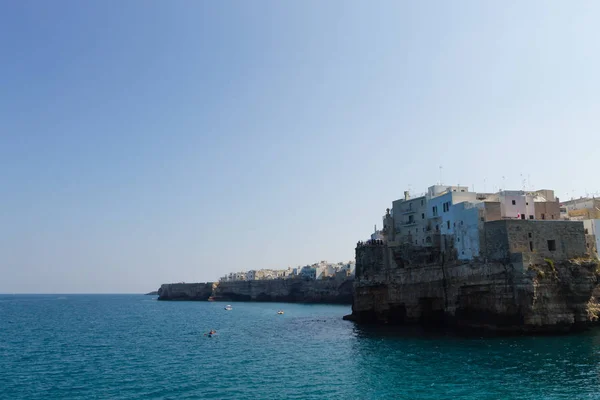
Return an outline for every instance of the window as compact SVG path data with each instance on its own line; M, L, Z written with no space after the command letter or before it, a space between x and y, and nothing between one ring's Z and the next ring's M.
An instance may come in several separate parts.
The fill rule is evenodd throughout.
M424 218L425 220L425 215L423 212L421 215L423 220Z
M462 226L463 225L463 221L460 221L460 225Z
M460 242L460 238L457 238L457 242Z
M529 205L528 201L527 203L526 201L526 205Z
M586 227L585 232L586 236L588 234L588 230Z
M533 251L533 243L534 242L530 241L529 242L530 251Z
M541 219L544 220L545 219L545 215L543 212L541 215Z
M521 214L521 219L524 220L525 220L525 214Z
M443 205L443 212L448 212L450 208L451 204L451 202L444 202Z
M552 219L554 219L554 215L552 213L551 218Z
M555 240L548 240L547 242L549 252L550 251L556 251L556 244Z
M529 217L530 220L533 220L534 218L533 214L532 216L531 214Z
M421 206L425 205L424 204L424 200L422 198L421 202Z
M436 231L439 231L439 225L436 225Z
M432 209L433 216L437 216L437 206L433 206Z
M450 229L450 221L447 221L447 229Z
M482 217L480 218L481 222L484 222L486 220L484 219L486 218Z
M532 238L532 233L530 233L532 232L528 233L528 237L531 238Z
M516 201L514 200L512 200L512 205L516 205Z

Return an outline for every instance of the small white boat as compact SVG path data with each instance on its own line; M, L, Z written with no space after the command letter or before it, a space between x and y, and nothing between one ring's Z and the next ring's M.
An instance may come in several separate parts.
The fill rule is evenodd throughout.
M283 310L280 310L276 313L280 315L284 314L284 311Z
M226 305L225 308L225 310L229 311L232 310L232 306L230 305Z

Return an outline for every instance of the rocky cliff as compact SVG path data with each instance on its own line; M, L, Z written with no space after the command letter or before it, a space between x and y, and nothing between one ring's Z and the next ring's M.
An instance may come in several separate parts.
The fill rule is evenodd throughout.
M478 328L499 332L515 333L524 332L562 332L586 327L597 322L600 311L600 267L596 259L576 259L554 262L550 259L536 263L531 260L515 258L505 261L460 263L456 261L434 265L417 265L397 263L397 256L391 248L381 246L363 246L356 249L356 268L355 291L352 315L345 318L361 322L370 322L390 324L420 323L425 324L442 324L469 329Z
M297 279L278 279L276 280L264 280L206 283L193 283L163 284L159 290L159 300L207 300L211 297L218 301L258 301L285 302L320 303L345 304L351 304L353 296L353 280L340 281L335 279L318 281Z
M212 295L214 283L209 282L207 283L182 283L162 284L158 291L158 300L201 300L206 301Z
M333 279L327 280L278 279L276 280L265 280L221 282L215 287L214 295L216 300L233 301L262 301L285 302L322 303L351 304L353 295L353 280L338 281Z

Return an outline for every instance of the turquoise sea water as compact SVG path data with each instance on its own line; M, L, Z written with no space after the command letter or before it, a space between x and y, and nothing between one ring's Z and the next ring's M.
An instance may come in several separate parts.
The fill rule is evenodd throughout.
M138 295L0 295L0 398L7 399L285 399L600 399L600 330L572 336L493 338L469 338L427 333L415 329L395 331L359 327L340 318L351 310L346 306L257 303L232 303L233 311L224 311L224 303L194 302L157 302L154 297ZM202 334L214 328L219 333L211 339ZM285 315L276 315L278 309L284 309Z

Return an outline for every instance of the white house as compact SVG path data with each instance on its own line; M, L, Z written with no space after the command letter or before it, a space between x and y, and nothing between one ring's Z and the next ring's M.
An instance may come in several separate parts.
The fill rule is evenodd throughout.
M535 196L527 194L523 191L501 191L499 194L499 198L502 218L507 219L535 219L535 206L534 202Z
M432 198L427 202L427 216L430 221L430 226L432 231L447 235L453 234L456 220L457 220L454 209L452 206L464 202L477 202L477 193L473 192L468 192L468 189L463 187L449 187L447 191L440 195Z

